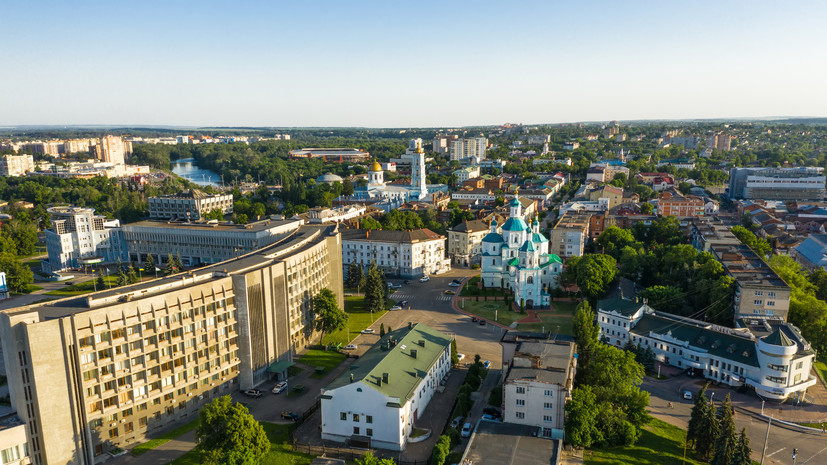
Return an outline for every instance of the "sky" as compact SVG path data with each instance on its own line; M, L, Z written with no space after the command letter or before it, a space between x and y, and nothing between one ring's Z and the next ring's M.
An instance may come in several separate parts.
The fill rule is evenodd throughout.
M5 0L0 3L0 125L45 125L318 126L426 127L644 119L676 119L793 116L827 116L827 1L535 1L287 1L47 1Z

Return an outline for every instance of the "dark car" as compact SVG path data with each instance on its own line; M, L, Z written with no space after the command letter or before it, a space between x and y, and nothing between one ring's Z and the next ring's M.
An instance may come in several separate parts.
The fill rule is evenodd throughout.
M282 419L289 420L294 422L299 420L299 415L293 412L286 411L282 411L281 414Z
M480 319L479 322L480 325L483 326L486 324L486 320L482 319Z
M462 279L456 279L452 280L453 283L460 284L462 283Z
M497 409L492 407L485 407L483 410L483 414L490 415L495 418L501 418L502 416L501 412Z
M474 317L471 318L472 323L473 322L477 322L478 320L478 318L474 316Z

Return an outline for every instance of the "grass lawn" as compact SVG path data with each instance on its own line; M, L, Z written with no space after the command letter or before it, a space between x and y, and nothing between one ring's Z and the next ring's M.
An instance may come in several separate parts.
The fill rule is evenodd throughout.
M22 294L29 294L36 291L42 290L43 288L39 286L32 284L28 284L24 290L23 290Z
M585 465L601 464L624 465L628 464L645 465L649 464L654 465L682 464L685 430L657 419L653 419L645 428L637 444L631 447L617 447L593 450L590 455L587 451L584 458ZM701 465L705 462L694 460L694 453L690 449L687 453L686 464Z
M822 361L819 360L815 361L814 366L821 377L823 381L827 381L827 365Z
M315 457L305 454L294 452L289 442L289 432L293 425L284 425L260 422L265 431L271 443L271 450L262 458L261 465L308 465L313 461ZM172 465L196 465L200 464L200 457L196 451L191 451L169 463Z
M69 285L63 288L50 291L45 293L46 295L65 296L73 296L86 294L96 291L96 279ZM117 276L107 276L103 278L107 285L113 287L117 286Z
M312 350L308 350L308 352L300 357L297 362L304 364L314 369L317 367L325 367L325 373L328 373L340 364L346 357L346 355L342 353L334 351ZM320 378L324 376L324 374L318 374L314 373L310 377Z
M364 329L370 326L383 315L387 312L385 311L371 313L364 310L364 297L360 296L349 296L345 298L345 306L344 310L349 314L348 325L344 330L333 332L325 335L322 341L323 345L340 343L347 344L351 341Z
M197 419L176 428L168 432L157 438L152 439L135 447L131 451L131 455L138 456L151 450L196 428L199 420Z
M534 331L538 332L543 330L561 334L573 335L573 315L576 309L577 304L573 302L555 302L551 304L555 311L541 311L537 313L543 323L526 323L518 325L518 329L522 331Z
M474 299L465 299L459 303L459 307L467 312L507 326L517 320L524 318L526 315L515 312L501 300L477 301Z
M479 289L477 284L481 281L481 276L474 276L468 280L460 293L461 296L503 296L503 290L499 288L487 288Z

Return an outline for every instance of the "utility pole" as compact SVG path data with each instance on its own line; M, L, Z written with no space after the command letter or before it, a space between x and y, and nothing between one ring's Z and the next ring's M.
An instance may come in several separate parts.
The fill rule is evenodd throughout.
M767 445L770 428L772 417L769 418L766 434L765 437L765 441L763 447L762 453L761 460L760 464L763 465L766 452Z

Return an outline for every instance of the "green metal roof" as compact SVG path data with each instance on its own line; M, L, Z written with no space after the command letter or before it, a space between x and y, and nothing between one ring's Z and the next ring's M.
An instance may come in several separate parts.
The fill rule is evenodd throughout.
M279 361L272 364L268 367L266 371L270 373L282 373L290 367L294 365L294 363L290 361Z
M504 242L504 241L501 234L497 233L489 233L483 238L482 242L493 243L499 243Z
M512 258L508 263L509 266L518 266L519 264L519 259L517 258Z
M528 229L528 227L522 218L509 218L504 224L502 228L503 231L523 231Z
M411 328L406 327L389 332L372 347L329 385L327 389L335 389L354 382L360 382L389 397L399 398L400 405L404 405L427 373L450 345L452 338L421 323L417 323ZM384 373L388 375L388 383L382 382ZM411 350L416 350L416 359L412 355ZM396 341L395 345L390 343L391 338Z
M548 242L548 239L544 236L542 234L534 233L532 237L533 242L538 243Z
M560 257L558 255L554 254L550 254L548 255L549 259L549 262L552 263L562 263L562 261Z
M519 251L524 252L522 251L529 252L533 252L537 249L535 249L533 244L530 240L526 240L523 244L519 249Z
M779 329L767 336L763 338L764 342L771 345L786 347L795 345L795 343Z

